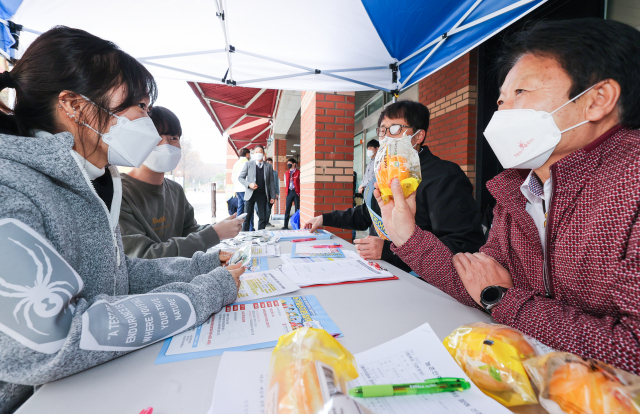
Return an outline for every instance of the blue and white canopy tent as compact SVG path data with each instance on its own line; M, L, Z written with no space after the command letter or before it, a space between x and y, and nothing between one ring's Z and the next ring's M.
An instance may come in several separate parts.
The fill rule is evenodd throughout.
M346 91L377 89L392 92L405 89L447 64L539 6L547 0L339 0L310 1L290 0L135 0L22 0L0 0L4 30L3 54L11 54L11 28L15 31L15 24L23 25L17 58L37 34L59 24L80 28L112 41L144 63L155 76L193 81L285 90Z

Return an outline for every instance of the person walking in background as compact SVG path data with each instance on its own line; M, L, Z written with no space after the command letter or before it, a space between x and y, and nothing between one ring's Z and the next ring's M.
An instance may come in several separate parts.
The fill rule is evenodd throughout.
M363 178L363 180L357 192L359 193L363 193L366 187L370 182L375 181L374 172L374 163L375 157L380 146L379 141L375 139L373 139L367 143L367 152L366 154L370 161L367 165Z
M297 161L291 157L288 161L287 166L289 169L285 174L285 185L287 189L286 206L283 230L289 230L288 225L291 207L295 201L295 211L297 212L300 207L300 172L297 168Z
M273 226L270 222L271 212L272 214L272 208L275 202L275 200L279 200L280 189L280 185L278 175L276 170L274 168L273 173L273 180L275 184L276 191L274 201L273 203L269 203L268 205L267 226ZM273 160L270 156L266 161L273 167Z
M181 158L180 140L182 133L180 121L174 113L164 107L156 106L148 113L162 139L140 167L134 168L127 174L122 174L122 201L119 222L125 252L127 256L149 259L153 258L178 256L191 258L196 251L204 251L218 244L220 240L235 237L241 229L242 222L234 215L213 225L199 225L194 218L194 209L187 199L181 185L174 181L165 178L165 173L175 169Z
M266 227L267 219L268 203L273 203L275 195L275 184L273 178L273 170L271 164L264 162L264 146L258 145L254 148L254 152L251 156L251 161L245 163L238 179L246 188L244 199L246 206L246 211L247 215L243 227L244 231L250 231L250 221L254 213L254 208L257 203L257 209L259 221L258 226L258 230L262 230Z
M232 181L237 198L237 215L243 214L244 210L244 196L246 188L238 179L239 176L245 163L249 160L250 152L247 148L242 148L239 152L239 160L234 164L232 174Z

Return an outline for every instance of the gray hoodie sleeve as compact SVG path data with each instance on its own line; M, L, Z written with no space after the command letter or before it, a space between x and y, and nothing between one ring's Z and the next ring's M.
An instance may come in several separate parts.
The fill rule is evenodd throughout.
M193 223L189 225L186 237L174 237L165 242L158 242L146 236L146 232L144 227L138 220L132 209L124 197L123 197L120 213L119 224L122 229L123 236L122 236L125 252L128 256L148 259L152 259L164 257L185 257L189 258L193 256L195 252L201 251L205 251L209 248L218 244L220 240L213 226L203 226L202 230L196 231L193 227ZM191 211L191 216L193 219L193 211ZM186 204L193 210L190 204ZM192 220L194 224L196 220Z
M53 269L53 273L46 276L44 283L65 288L73 299L67 302L54 303L60 308L53 317L36 318L38 312L49 311L48 307L41 309L31 308L30 313L20 312L20 324L15 323L13 333L0 332L0 382L27 385L39 385L74 374L105 362L205 321L211 315L237 298L237 287L231 275L226 269L219 267L212 270L219 263L216 254L198 253L194 259L170 258L156 260L128 259L120 252L123 262L118 268L129 273L129 295L112 295L113 279L90 282L105 285L104 293L88 298L67 282L53 282L59 280L74 281L73 277L80 277L54 249L55 243L47 238L47 227L53 223L45 223L37 207L26 197L14 190L0 186L0 213L3 219L13 220L28 229L20 239L25 249L36 246L30 254L46 258L45 269ZM14 323L12 314L17 305L3 297L2 320L5 324ZM27 288L30 274L17 275L9 270L11 274L2 273L3 278L11 279L14 287L17 279ZM116 239L121 252L122 244L117 230ZM27 314L34 326L24 323ZM34 235L35 245L28 238L30 233ZM0 250L1 262L8 263ZM2 287L6 290L11 287L5 283ZM128 340L133 330L132 342ZM168 327L164 331L165 319ZM42 336L34 328L46 335Z

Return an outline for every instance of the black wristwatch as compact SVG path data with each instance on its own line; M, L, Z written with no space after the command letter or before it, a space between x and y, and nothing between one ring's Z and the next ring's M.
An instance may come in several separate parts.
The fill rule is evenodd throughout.
M508 289L501 286L487 286L481 293L480 300L481 304L486 311L490 313L493 308L499 304L499 303L507 293Z

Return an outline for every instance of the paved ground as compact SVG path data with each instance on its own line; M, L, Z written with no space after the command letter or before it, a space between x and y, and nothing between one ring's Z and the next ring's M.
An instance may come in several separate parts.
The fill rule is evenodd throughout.
M216 199L216 216L214 219L211 213L211 196L210 192L187 190L186 192L186 196L188 200L194 208L196 221L200 224L212 224L229 216L227 206L225 194L224 192L218 192ZM271 222L275 227L266 227L269 229L273 228L280 229L283 225L283 220L272 220ZM254 223L258 222L257 212L254 218Z

